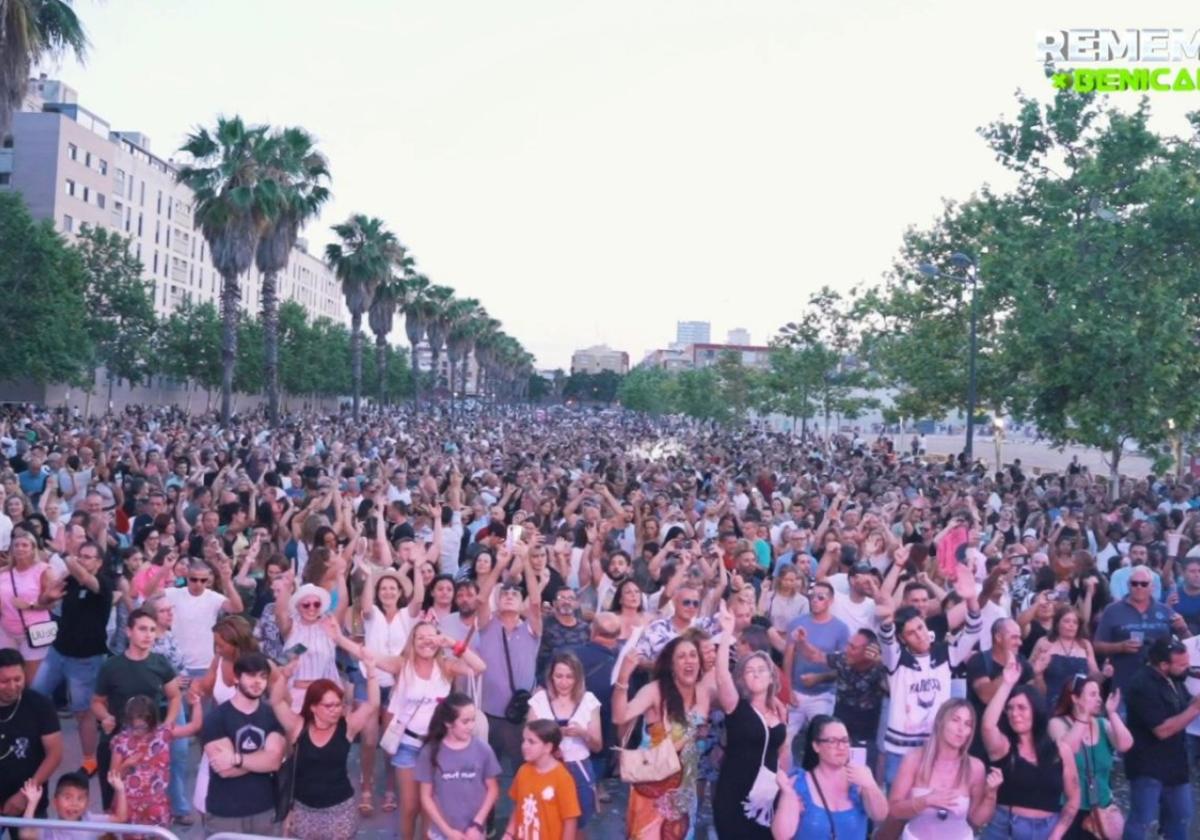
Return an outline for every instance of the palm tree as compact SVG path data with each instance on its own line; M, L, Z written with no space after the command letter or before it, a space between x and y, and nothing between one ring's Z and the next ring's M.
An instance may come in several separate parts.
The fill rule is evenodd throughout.
M405 281L404 297L400 305L405 315L405 332L411 348L411 356L410 363L413 374L414 392L414 406L419 408L420 381L420 373L418 361L418 345L426 333L425 308L425 299L431 285L427 276L417 273Z
M261 298L264 345L264 380L267 393L269 422L273 428L278 424L279 400L278 371L278 301L277 274L286 268L300 231L305 222L315 217L324 203L330 198L330 191L322 184L330 178L326 158L314 148L315 139L302 128L289 127L271 136L271 166L282 192L277 215L269 220L256 248L255 261L262 278Z
M387 230L382 220L361 214L354 214L346 222L331 228L342 241L327 246L326 259L341 282L351 318L352 377L353 391L353 417L356 422L360 417L362 366L362 319L379 285L391 276L392 266L401 253L402 247L394 234Z
M424 305L425 313L426 332L431 354L431 369L433 373L435 393L437 388L440 371L439 363L441 351L450 325L450 308L453 301L453 290L448 287L435 285L428 289Z
M85 58L88 42L84 28L68 0L0 0L0 146L11 131L13 114L21 105L26 95L32 68L45 58L58 56L70 50L82 62Z
M399 276L394 274L378 286L368 309L368 323L375 335L378 400L383 405L386 397L387 365L387 339L394 326L394 319L397 308L405 300L407 278L411 277L416 263L401 244L395 267L401 271Z
M181 150L192 158L192 162L180 168L175 177L193 191L195 206L194 219L208 243L213 263L222 280L220 305L222 322L222 422L227 425L231 414L233 378L237 347L237 325L241 292L237 278L251 267L261 235L281 206L281 192L271 165L271 146L267 126L247 126L239 116L229 118L219 117L213 132L204 127L189 135Z
M446 349L449 362L449 385L451 414L454 410L455 398L456 369L463 363L465 372L465 359L473 347L474 333L481 315L485 315L477 298L454 300L448 310L449 327L446 336Z
M482 396L482 386L483 366L480 360L481 351L486 353L487 345L494 339L494 335L499 332L501 325L500 321L489 316L486 310L481 309L478 316L470 323L465 350L462 361L462 368L460 376L460 384L463 395L466 396L469 361L473 355L475 361L476 375L474 395L478 398Z

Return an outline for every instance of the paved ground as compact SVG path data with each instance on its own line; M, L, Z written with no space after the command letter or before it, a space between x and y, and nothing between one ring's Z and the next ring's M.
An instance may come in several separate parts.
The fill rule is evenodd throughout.
M1001 459L1004 464L1011 464L1014 458L1020 458L1027 473L1034 467L1044 470L1063 471L1069 465L1073 456L1077 455L1081 464L1088 467L1091 473L1107 477L1109 470L1106 460L1106 454L1097 449L1085 447L1068 447L1061 451L1046 443L1024 438L1023 433L1018 432L1016 436L1003 440ZM965 435L927 435L926 440L927 451L934 454L955 455L961 452L965 443ZM1130 476L1143 477L1151 471L1151 460L1128 451L1121 457L1120 472ZM977 433L974 442L974 449L976 457L990 464L995 464L995 443L992 437L982 437ZM912 435L896 436L898 448L906 451Z

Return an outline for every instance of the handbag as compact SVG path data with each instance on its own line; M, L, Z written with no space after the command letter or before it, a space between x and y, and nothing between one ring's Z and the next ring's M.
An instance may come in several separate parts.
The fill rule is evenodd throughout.
M503 643L508 680L512 694L504 710L504 716L507 721L515 725L521 725L525 723L528 715L531 691L524 689L517 690L515 684L506 630L501 625L500 632Z
M21 624L25 632L26 638L31 648L42 648L52 645L56 639L58 631L58 624L54 619L28 624L25 620L23 614L24 610L16 609ZM10 578L12 583L13 597L17 598L15 574L11 565L9 569Z
M617 749L619 756L619 772L621 780L628 784L640 784L661 782L680 772L682 767L677 751L671 738L667 735L659 743L648 748ZM665 708L660 706L660 714L666 727Z
M1093 806L1083 821L1082 827L1101 840L1117 840L1123 835L1125 820L1120 808L1114 803L1104 807L1096 805L1096 788L1093 770L1094 760L1093 752L1095 745L1082 744L1086 781L1089 793L1089 801ZM1102 725L1098 724L1098 738L1107 737Z
M294 800L298 751L300 742L298 737L296 743L284 761L274 775L273 782L275 807L274 812L275 822L282 823L290 813ZM300 738L304 736L302 729Z
M744 813L747 818L764 827L770 827L774 809L775 800L780 788L776 775L766 767L765 762L770 739L770 728L762 714L751 706L764 728L764 746L759 768L752 786L742 804Z
M405 732L419 709L418 705L402 724L398 716L393 714L379 741L379 746L390 755L394 755L400 747ZM402 694L393 694L389 707L394 706L398 710L402 702Z

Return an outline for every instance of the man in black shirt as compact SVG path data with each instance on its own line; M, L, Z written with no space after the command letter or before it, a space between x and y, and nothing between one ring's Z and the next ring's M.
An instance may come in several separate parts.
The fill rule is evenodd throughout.
M1160 638L1149 649L1147 662L1134 676L1129 685L1127 701L1127 722L1134 739L1134 746L1125 756L1126 774L1130 781L1131 805L1125 829L1126 837L1146 837L1150 823L1161 817L1160 830L1168 840L1186 840L1194 808L1189 780L1185 729L1200 713L1200 696L1190 697L1184 685L1189 663L1186 647L1174 640Z
M205 829L207 833L226 832L266 835L273 834L275 801L273 775L281 766L286 750L286 742L283 730L270 706L262 701L268 682L270 667L266 657L258 653L247 653L238 657L234 664L236 694L205 717L202 733L205 754L209 760L209 784L206 803Z
M27 803L21 789L23 784L31 778L44 790L61 761L63 749L59 722L53 704L45 696L25 687L25 660L16 649L0 649L0 804L4 816L22 816ZM40 818L45 816L48 798L45 793L36 813Z
M74 552L70 552L71 540L64 560L69 574L66 580L57 636L32 684L32 689L50 698L65 679L68 687L69 708L76 718L82 754L82 769L89 773L95 772L98 741L97 721L91 710L92 695L101 666L108 651L106 645L106 627L112 604L113 582L104 571L100 547L87 538ZM71 525L71 531L83 531L79 525Z
M967 698L974 709L976 722L981 721L986 707L1003 680L1004 667L1014 656L1022 668L1018 684L1030 683L1036 675L1031 665L1019 652L1021 644L1021 631L1016 621L1004 617L994 620L991 629L991 650L976 652L966 663ZM982 726L977 723L971 747L970 754L986 762L987 757L982 738Z

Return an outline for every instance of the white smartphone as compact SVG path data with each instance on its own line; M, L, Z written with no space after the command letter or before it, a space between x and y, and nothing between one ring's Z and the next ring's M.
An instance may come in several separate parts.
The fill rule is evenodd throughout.
M850 747L849 764L852 766L861 766L865 767L867 762L867 749L864 747Z
M522 527L518 525L511 525L507 527L506 542L506 546L510 551L514 549L520 537L522 531Z

